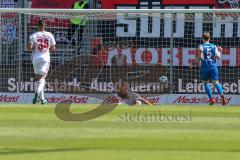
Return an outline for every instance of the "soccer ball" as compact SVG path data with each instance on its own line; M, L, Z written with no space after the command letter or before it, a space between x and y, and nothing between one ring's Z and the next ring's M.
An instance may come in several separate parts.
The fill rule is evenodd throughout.
M165 76L161 76L160 78L159 76L159 81L164 84L168 83L168 78Z
M142 105L142 102L138 100L136 101L136 105L140 105L138 106Z

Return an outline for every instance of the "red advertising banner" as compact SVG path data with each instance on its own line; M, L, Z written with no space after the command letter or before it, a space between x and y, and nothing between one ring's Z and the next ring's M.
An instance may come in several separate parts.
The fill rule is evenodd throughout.
M171 0L163 0L163 5L214 5L216 4L216 0L199 0L195 1L191 0L193 1L187 0L173 0L175 1Z
M138 0L98 0L100 1L102 6L101 8L104 9L114 9L116 5L121 5L125 4L123 5L127 4L129 5L136 4L134 5L138 4Z
M71 8L72 4L77 0L66 0L68 1L64 0L32 0L32 6L30 7L35 8Z
M32 8L49 8L62 9L66 9L71 8L72 4L74 4L75 1L76 3L76 0L67 0L69 1L63 0L32 0ZM64 28L68 26L68 21L70 20L63 19L59 19L52 17L50 17L45 19L47 23L48 26L60 26ZM31 19L31 24L32 26L36 25L37 22L39 18L39 16L32 16Z
M139 7L140 9L142 3L146 8L146 5L152 6L154 1L154 3L160 2L158 3L162 6L170 6L168 5L177 6L188 6L192 5L197 6L209 6L217 8L240 8L240 1L238 0L200 0L196 1L186 0L154 0L151 2L150 0L150 2L142 0L98 0L101 4L101 8L104 9L113 9L117 7L118 5L121 6L130 6L134 5Z
M116 65L123 66L131 65L144 66L158 66L156 65L169 66L170 64L170 48L133 48L119 49L115 48L110 50L106 48L102 48L97 54L98 58L102 60L105 65L115 65L112 63L116 63ZM196 55L196 48L173 48L173 66L190 66L194 61L195 63ZM217 61L218 66L229 67L239 67L240 65L240 48L223 48L222 59L218 60ZM114 58L116 60L113 62Z
M200 0L196 1L184 0L156 0L148 2L149 1L139 0L103 0L98 0L101 4L101 8L104 9L113 9L118 7L116 6L120 6L125 5L130 6L134 5L140 8L141 8L142 4L144 7L149 6L150 8L154 6L154 4L158 4L162 6L174 5L178 5L187 6L192 5L209 6L215 6L216 4L216 0ZM219 0L222 1L226 1L224 0Z

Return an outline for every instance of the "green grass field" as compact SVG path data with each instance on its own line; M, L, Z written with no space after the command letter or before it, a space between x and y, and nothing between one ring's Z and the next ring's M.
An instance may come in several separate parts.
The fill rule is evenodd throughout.
M20 105L0 105L0 159L5 160L94 160L193 160L240 160L240 107L207 107L195 106L191 107L187 106L147 106L135 107L119 106L113 111L99 118L85 122L67 122L59 120L55 115L53 105L42 106ZM93 105L85 105L83 106L74 106L73 112L84 112L95 106ZM164 117L155 117L160 114L170 117L168 121Z

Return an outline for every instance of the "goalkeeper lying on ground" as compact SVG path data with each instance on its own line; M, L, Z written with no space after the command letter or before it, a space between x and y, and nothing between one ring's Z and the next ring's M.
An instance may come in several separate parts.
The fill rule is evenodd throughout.
M142 103L148 105L152 105L152 103L151 103L147 100L143 98L138 94L134 92L129 90L126 86L119 86L116 91L117 95L122 99L120 100L131 106L136 105L141 105Z

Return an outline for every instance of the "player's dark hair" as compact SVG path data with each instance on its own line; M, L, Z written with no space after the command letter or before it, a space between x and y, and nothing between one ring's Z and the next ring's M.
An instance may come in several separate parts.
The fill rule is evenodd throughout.
M45 21L43 20L39 20L37 24L38 28L41 29L45 28Z
M127 92L123 90L118 90L117 92L118 96L124 99L127 99L129 97Z
M208 41L210 40L210 33L206 32L205 33L204 32L202 36L203 40Z

